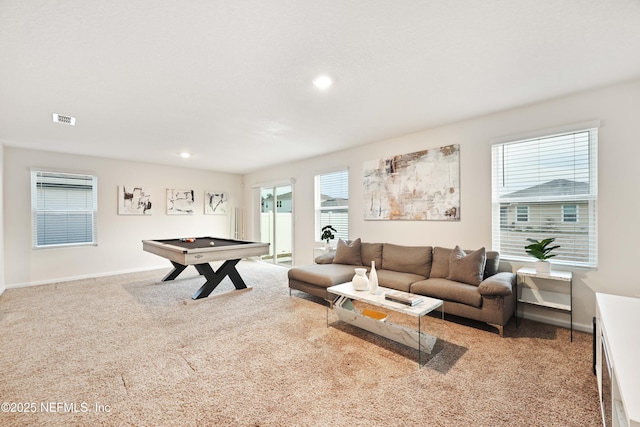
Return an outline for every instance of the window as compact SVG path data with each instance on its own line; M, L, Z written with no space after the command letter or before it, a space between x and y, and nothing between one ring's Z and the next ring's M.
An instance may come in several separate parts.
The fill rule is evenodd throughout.
M40 171L31 171L32 191L33 248L69 245L97 244L96 220L97 214L97 176L76 174Z
M501 253L501 258L530 261L531 257L524 250L527 238L540 239L554 237L559 247L552 262L583 266L597 267L597 129L594 128L492 145L492 164L493 248Z
M565 222L570 222L574 223L578 221L578 207L575 203L570 205L562 205L562 221Z
M500 206L500 224L501 228L503 228L507 225L508 221L508 211L506 206Z
M516 206L516 221L519 222L528 222L529 220L529 206Z
M335 172L318 175L315 178L316 231L316 238L319 242L322 227L329 225L336 229L335 237L345 240L349 238L348 204L349 198L349 191L348 187L349 177L348 169Z

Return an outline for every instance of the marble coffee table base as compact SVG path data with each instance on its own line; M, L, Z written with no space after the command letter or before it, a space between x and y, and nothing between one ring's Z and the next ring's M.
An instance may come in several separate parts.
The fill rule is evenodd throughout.
M372 296L368 292L354 291L349 288L350 283L327 289L339 296L333 303L333 309L340 321L347 323L407 346L418 351L418 364L422 367L422 353L431 354L437 341L437 337L421 332L422 317L443 304L441 300L430 299L424 303L422 307L417 306L411 307L385 300L383 295L384 289L378 295ZM364 315L353 306L353 300L360 301L416 317L418 321L418 326L417 330L389 322L385 319L380 320Z

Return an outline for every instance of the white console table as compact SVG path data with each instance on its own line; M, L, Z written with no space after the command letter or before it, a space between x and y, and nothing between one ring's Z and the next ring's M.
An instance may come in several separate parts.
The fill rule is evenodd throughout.
M640 299L620 296L596 293L596 371L599 394L603 417L603 422L606 427L640 427L640 363L638 357L640 353L640 342L637 329L640 324Z
M527 304L554 309L568 313L570 317L570 341L573 337L572 290L572 273L567 271L557 271L553 270L546 274L538 273L535 268L524 267L517 270L517 295L516 304ZM565 285L566 292L559 292L559 290L547 290L539 288L533 284L525 284L526 277L555 281L560 282L559 286ZM516 305L516 322L517 320L517 307Z

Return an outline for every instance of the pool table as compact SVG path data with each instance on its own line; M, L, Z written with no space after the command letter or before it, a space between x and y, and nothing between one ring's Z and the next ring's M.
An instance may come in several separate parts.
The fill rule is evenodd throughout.
M206 298L226 276L230 278L236 289L243 289L248 288L235 267L241 258L264 255L269 254L269 243L209 237L198 237L187 239L175 239L143 240L143 250L168 259L174 267L161 281L173 280L190 265L194 266L198 272L206 278L206 283L191 297L195 299ZM218 270L214 271L210 263L216 261L225 261Z

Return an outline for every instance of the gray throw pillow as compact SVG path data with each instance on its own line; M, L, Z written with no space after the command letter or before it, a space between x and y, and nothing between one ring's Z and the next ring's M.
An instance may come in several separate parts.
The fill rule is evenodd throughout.
M486 251L486 262L483 279L485 279L494 275L498 273L499 269L500 259L499 253L495 251Z
M362 266L361 249L361 240L362 239L358 238L348 243L339 238L337 245L336 251L333 263L338 264L355 265Z
M450 263L449 274L447 279L477 286L482 282L486 259L486 251L484 247L471 253L467 254L457 245L452 252L450 258Z

